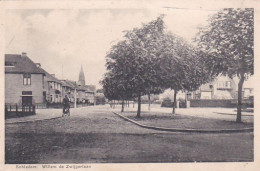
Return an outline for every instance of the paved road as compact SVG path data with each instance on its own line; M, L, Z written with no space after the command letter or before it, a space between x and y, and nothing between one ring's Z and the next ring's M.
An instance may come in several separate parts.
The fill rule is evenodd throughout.
M201 134L179 133L160 132L160 131L144 129L123 120L110 112L108 107L102 106L96 107L87 107L76 109L72 109L70 117L32 123L28 123L12 124L6 125L6 163L102 163L113 163L124 162L128 163L151 162L170 162L215 161L253 161L253 133L215 134Z

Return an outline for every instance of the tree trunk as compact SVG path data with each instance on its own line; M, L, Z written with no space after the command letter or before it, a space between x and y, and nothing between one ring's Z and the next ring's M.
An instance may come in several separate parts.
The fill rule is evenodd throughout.
M174 96L173 107L172 114L175 114L176 102L177 91L175 89L174 91Z
M125 103L124 105L124 100L122 100L122 105L121 112L124 112L124 107Z
M151 106L150 93L148 93L148 110L150 111L151 110Z
M140 118L141 117L140 112L141 114L141 95L139 92L138 97L138 104L137 117Z
M244 79L244 74L241 74L241 77L238 84L238 95L237 110L237 115L236 122L241 122L242 120L241 121L241 116L242 100L242 90L244 81L245 77Z
M115 99L113 102L113 109L115 109Z

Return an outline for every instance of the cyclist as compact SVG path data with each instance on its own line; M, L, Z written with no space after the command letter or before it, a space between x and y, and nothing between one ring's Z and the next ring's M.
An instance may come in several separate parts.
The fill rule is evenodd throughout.
M63 100L63 114L68 114L69 112L70 106L69 99L67 95L66 94Z

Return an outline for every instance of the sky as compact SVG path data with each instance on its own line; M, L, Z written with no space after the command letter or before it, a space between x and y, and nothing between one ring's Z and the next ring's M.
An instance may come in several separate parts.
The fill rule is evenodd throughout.
M42 68L51 74L55 74L56 77L60 79L78 80L81 64L85 74L86 84L90 84L95 85L100 88L99 82L106 71L105 64L105 57L111 46L122 39L125 30L130 30L141 25L155 19L161 14L165 14L165 22L167 30L182 37L190 42L197 32L197 27L206 25L208 17L218 11L191 9L169 8L160 8L156 9L88 9L54 10L35 10L22 9L6 10L5 33L5 54L20 54L24 51L35 63L41 63Z

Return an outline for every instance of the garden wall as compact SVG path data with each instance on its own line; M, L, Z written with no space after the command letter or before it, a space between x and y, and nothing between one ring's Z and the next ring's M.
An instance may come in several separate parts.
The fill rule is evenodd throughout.
M217 107L232 108L236 108L237 106L237 100L235 99L193 99L191 100L190 101L190 107ZM252 99L245 99L247 100L243 100L242 103L244 108L253 108L254 106L254 100ZM166 100L162 102L161 107L173 107L173 102ZM180 108L186 107L185 103L184 101L180 101L179 106L180 104Z
M195 100L190 100L190 107L219 107L232 108L236 108L237 106L237 100L235 99L193 99ZM254 105L253 100L249 99L248 100L244 100L242 101L243 107L254 107Z

